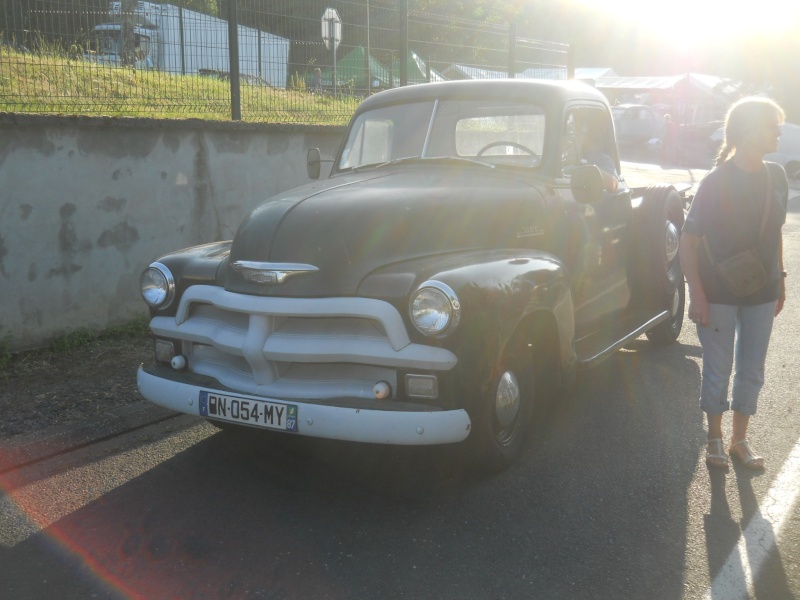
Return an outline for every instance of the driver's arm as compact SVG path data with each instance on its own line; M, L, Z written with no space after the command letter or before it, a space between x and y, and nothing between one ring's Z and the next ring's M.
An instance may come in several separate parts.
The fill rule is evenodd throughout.
M612 193L617 191L619 182L618 177L614 174L610 173L601 167L600 170L603 179L605 190Z
M619 180L611 157L603 153L594 152L585 157L585 163L593 164L599 168L602 176L605 190L612 193L617 191Z

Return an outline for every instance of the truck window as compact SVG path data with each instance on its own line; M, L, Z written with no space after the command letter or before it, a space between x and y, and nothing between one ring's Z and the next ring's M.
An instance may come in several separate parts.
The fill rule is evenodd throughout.
M437 108L426 152L427 157L455 156L475 158L480 154L481 160L498 164L511 164L528 167L541 159L547 125L544 111L539 105L492 99L488 100L463 100L441 101Z
M394 160L399 158L416 157L422 156L424 146L434 104L430 102L422 102L381 108L363 113L357 117L350 129L338 168L347 169Z
M349 168L365 164L374 164L389 161L389 150L393 128L391 121L381 120L365 120L355 132L352 145L345 150L341 164L341 168Z
M613 136L605 112L599 109L589 108L572 109L567 115L562 140L561 158L562 172L568 176L571 170L583 164L595 164L606 171L615 172L613 145Z
M498 115L469 117L459 120L455 128L456 150L460 156L475 156L489 144L497 143L497 146L486 151L486 155L528 155L532 152L539 158L542 153L544 141L545 120L543 114L502 114ZM508 145L503 145L504 142L511 142L520 146ZM528 148L531 152L527 152L523 149Z

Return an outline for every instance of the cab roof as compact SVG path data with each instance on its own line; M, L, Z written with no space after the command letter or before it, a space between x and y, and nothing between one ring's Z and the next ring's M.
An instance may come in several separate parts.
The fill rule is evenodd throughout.
M607 99L600 91L585 83L572 80L500 79L464 80L412 85L380 92L364 100L357 109L357 113L387 105L438 99L444 100L471 99L479 98L505 100L514 99L540 105L550 109L563 106L566 102L577 101L594 101L608 105Z

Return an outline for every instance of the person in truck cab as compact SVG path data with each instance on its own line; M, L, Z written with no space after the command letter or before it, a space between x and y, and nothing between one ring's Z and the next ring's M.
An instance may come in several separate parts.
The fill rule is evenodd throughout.
M567 175L574 169L582 165L594 165L599 168L602 176L605 190L610 193L616 192L619 184L619 176L611 147L614 142L608 126L604 124L604 117L607 122L607 116L602 114L599 110L582 108L574 110L567 115L562 146L562 170Z
M576 141L579 155L581 159L581 164L592 164L600 168L605 188L609 192L614 192L618 189L619 178L612 156L608 149L608 136L603 124L594 119L584 117L576 122Z

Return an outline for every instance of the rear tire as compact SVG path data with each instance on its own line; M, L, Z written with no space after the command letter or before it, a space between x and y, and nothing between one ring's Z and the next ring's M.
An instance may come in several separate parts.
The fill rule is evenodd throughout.
M660 345L665 345L673 343L677 340L681 332L684 319L685 299L685 285L682 284L674 291L672 305L670 311L670 318L663 322L645 333L650 342Z
M670 317L647 333L648 339L655 343L666 344L675 342L680 334L684 318L685 294L685 284L678 254L680 235L684 220L683 200L673 187L668 185L655 185L646 190L642 205L636 245L633 249L633 255L636 259L634 276L636 300L646 308L655 311L669 310Z

